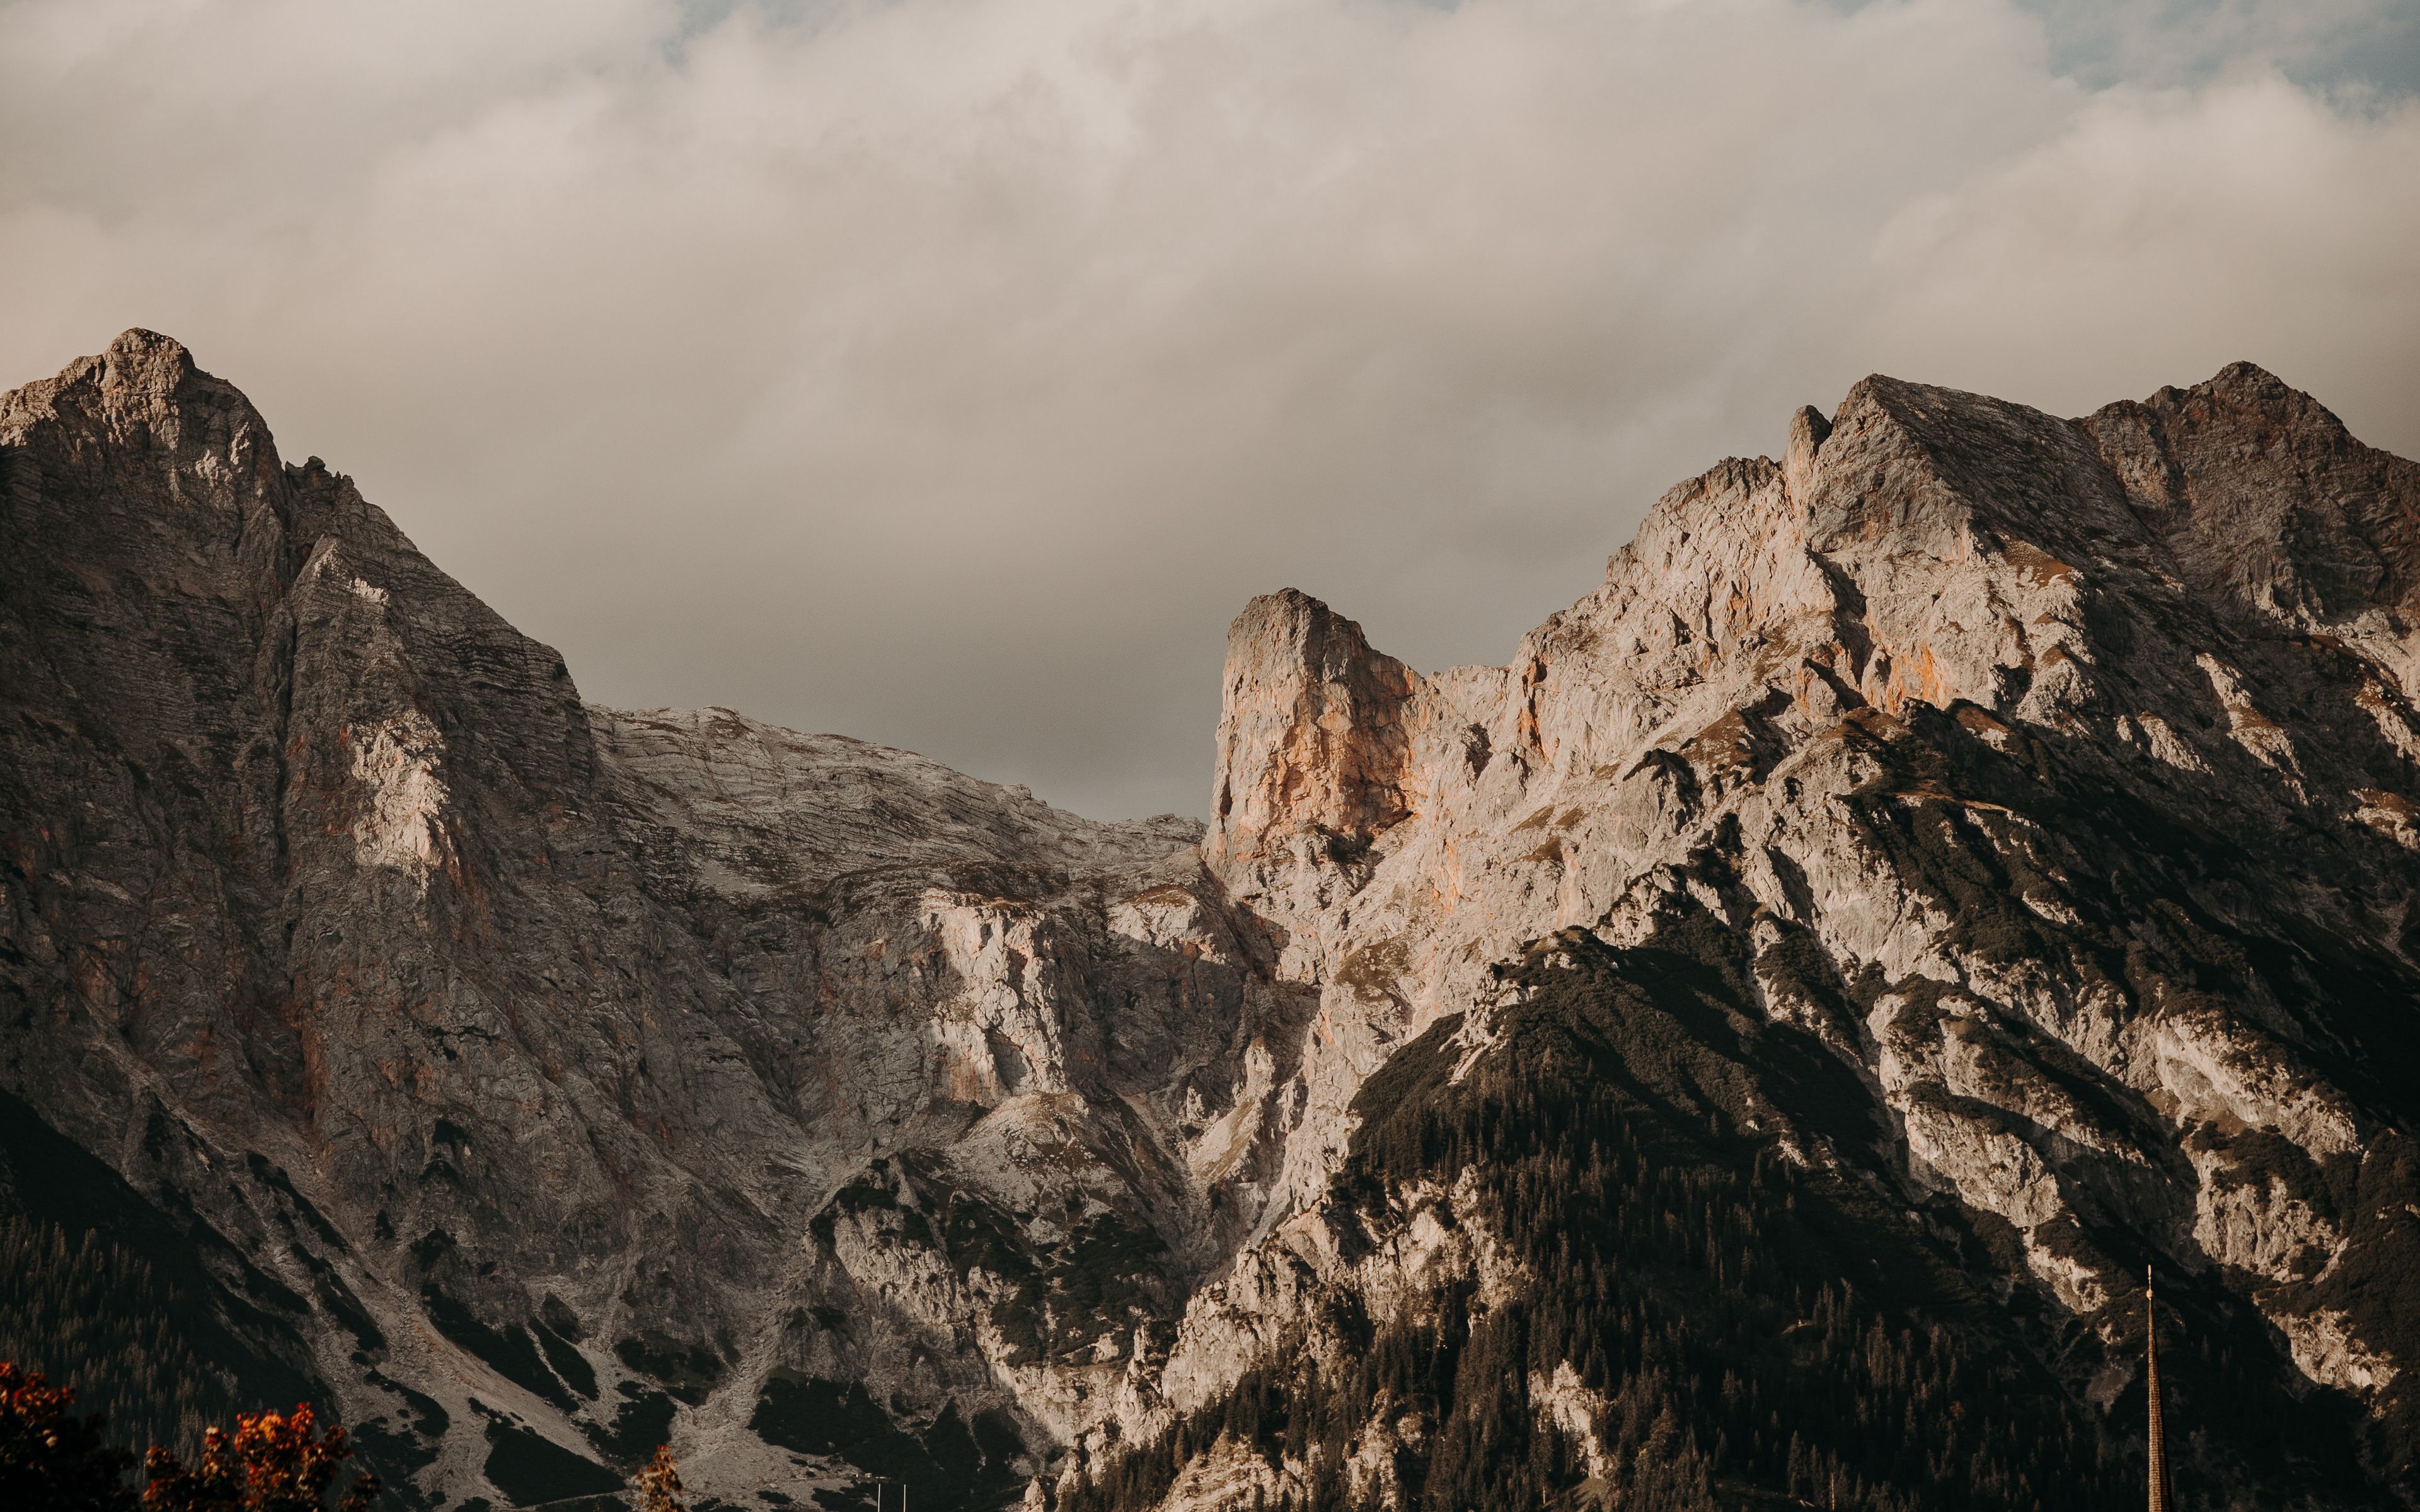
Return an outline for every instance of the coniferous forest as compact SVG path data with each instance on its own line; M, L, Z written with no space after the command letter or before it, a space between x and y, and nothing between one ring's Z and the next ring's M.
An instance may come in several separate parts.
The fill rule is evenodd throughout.
M1346 1291L1327 1297L1301 1337L1159 1438L1097 1458L1058 1512L1134 1512L1156 1504L1212 1452L1255 1456L1279 1473L1260 1507L1344 1512L1380 1505L1499 1512L1586 1505L1672 1512L1794 1505L1907 1512L1953 1506L2015 1512L2131 1503L2142 1489L2144 1392L2134 1378L2097 1403L2086 1380L2139 1351L2139 1331L2111 1350L2016 1290L1979 1291L1967 1276L2011 1267L1988 1216L1901 1191L1854 1156L1875 1141L1842 1066L1807 1033L1749 1020L1745 973L1791 970L1787 934L1752 964L1729 957L1729 934L1684 908L1637 949L1612 949L1579 932L1544 941L1513 975L1487 1050L1468 1057L1457 1015L1404 1048L1360 1090L1355 1147L1326 1196L1326 1222L1365 1253L1384 1242L1419 1194L1455 1189L1452 1220L1494 1237L1525 1280L1489 1296L1466 1275L1445 1283L1399 1318L1370 1319ZM139 1250L38 1210L63 1205L20 1161L15 1211L0 1212L0 1353L77 1385L82 1410L106 1412L115 1443L192 1445L203 1425L232 1416L241 1381L273 1369L213 1317ZM2185 1494L2242 1471L2358 1498L2365 1429L2323 1393L2297 1400L2278 1391L2274 1345L2214 1288L2178 1278L2165 1350ZM1532 1398L1563 1367L1575 1377L1593 1418L1579 1432ZM1775 1110L1783 1082L1793 1109L1838 1109L1837 1126L1787 1125ZM1380 1425L1395 1426L1381 1461L1368 1452Z
M147 1200L103 1164L53 1130L22 1103L0 1093L0 1358L75 1390L78 1414L102 1414L108 1440L136 1455L155 1444L187 1456L198 1452L206 1426L230 1423L239 1412L327 1399L290 1321L306 1304L254 1267L207 1225Z
M1365 1123L1328 1199L1330 1225L1377 1243L1397 1221L1408 1192L1463 1185L1456 1213L1509 1247L1527 1282L1492 1300L1460 1280L1406 1319L1373 1321L1339 1303L1303 1331L1327 1343L1280 1352L1160 1439L1113 1454L1066 1501L1063 1512L1127 1512L1154 1504L1199 1458L1241 1450L1286 1471L1275 1504L1328 1512L1378 1504L1390 1477L1404 1506L1496 1512L1596 1505L1662 1512L1796 1505L1897 1512L1952 1507L2020 1512L2132 1504L2142 1496L2144 1387L2132 1373L2104 1410L2086 1390L2111 1355L2139 1355L2140 1328L2113 1350L2038 1308L2025 1292L1978 1292L1959 1261L2009 1241L1952 1203L1918 1203L1847 1156L1875 1139L1871 1128L1783 1129L1762 1089L1788 1078L1792 1107L1857 1107L1849 1087L1826 1100L1824 1083L1850 1074L1807 1034L1748 1022L1744 971L1707 918L1682 913L1641 948L1616 950L1578 932L1542 944L1518 973L1519 1001L1497 1013L1497 1044L1455 1079L1459 1018L1438 1023L1372 1078L1356 1105ZM2321 1395L2296 1400L2279 1390L2274 1345L2214 1291L2180 1280L2163 1341L2179 1484L2186 1496L2242 1467L2359 1499L2362 1429ZM1596 1455L1530 1399L1566 1364L1596 1400ZM1399 1434L1389 1462L1372 1473L1367 1436L1408 1417L1426 1427L1417 1449ZM1788 936L1755 964L1769 976L1789 967Z
M239 1408L224 1374L185 1329L183 1300L140 1255L91 1229L72 1237L57 1224L23 1214L0 1213L0 1273L10 1280L0 1291L0 1360L17 1361L77 1389L79 1412L103 1414L111 1439L129 1444L198 1445L205 1427L229 1420Z

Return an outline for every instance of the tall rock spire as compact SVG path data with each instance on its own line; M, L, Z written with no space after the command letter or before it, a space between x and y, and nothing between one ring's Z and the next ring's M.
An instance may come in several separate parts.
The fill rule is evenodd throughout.
M1357 844L1400 822L1408 813L1407 773L1411 751L1405 707L1420 681L1411 668L1371 648L1358 625L1294 589L1252 599L1230 628L1213 814L1204 848L1217 865L1245 860L1288 834L1325 833Z
M2148 1512L2173 1512L2164 1419L2164 1394L2158 1367L2156 1299L2149 1275L2147 1272L2147 1346L2149 1417L2149 1479Z

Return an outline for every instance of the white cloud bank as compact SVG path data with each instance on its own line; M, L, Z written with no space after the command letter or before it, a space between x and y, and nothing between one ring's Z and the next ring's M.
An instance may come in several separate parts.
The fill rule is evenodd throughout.
M1586 589L1657 492L1727 453L1776 450L1787 412L1879 369L2077 411L2251 357L2319 395L2374 443L2420 452L2420 106L2392 91L2306 85L2257 46L2169 73L2140 67L2147 22L2100 54L2115 84L2073 65L2073 36L1997 0L1880 0L1853 8L1773 0L909 0L712 12L646 0L338 6L326 0L15 0L0 15L0 382L39 377L135 323L172 332L260 403L291 457L316 452L354 475L441 563L567 657L588 696L610 703L726 703L770 719L900 743L1094 813L1202 806L1223 625L1247 594L1290 583L1326 597L1417 665L1503 657L1521 630ZM2255 38L2259 6L2216 8ZM2336 0L2337 35L2375 15Z

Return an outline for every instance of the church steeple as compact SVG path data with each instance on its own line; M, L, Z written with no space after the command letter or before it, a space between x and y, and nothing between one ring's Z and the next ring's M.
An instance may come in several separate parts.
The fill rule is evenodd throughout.
M2150 1275L2147 1271L2147 1344L2149 1422L2149 1512L2174 1512L2164 1436L2164 1396L2158 1367L2156 1302Z

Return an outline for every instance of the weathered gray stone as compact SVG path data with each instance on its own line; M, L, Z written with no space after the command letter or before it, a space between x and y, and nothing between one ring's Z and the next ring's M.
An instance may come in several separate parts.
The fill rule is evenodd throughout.
M1376 1319L1450 1272L1496 1295L1528 1285L1455 1191L1412 1193L1379 1247L1342 1241L1328 1204L1362 1082L1410 1037L1460 1013L1464 1055L1488 1056L1503 965L1564 929L1626 945L1683 899L1757 949L1785 931L1809 941L1836 993L1760 978L1765 1021L1814 1035L1870 1100L1872 1148L1833 1149L1784 1101L1759 1115L1792 1159L1869 1166L1910 1201L1935 1193L2009 1226L2019 1284L2112 1341L2140 1282L2107 1233L2233 1291L2278 1331L2292 1368L2385 1422L2409 1422L2412 1332L2392 1276L2420 1271L2411 1147L2415 854L2420 854L2420 468L2361 446L2319 405L2248 365L2078 421L1880 377L1791 422L1783 461L1731 459L1667 494L1592 593L1531 633L1509 666L1415 673L1300 593L1255 599L1230 633L1211 822L1093 823L903 752L704 713L587 707L562 665L434 568L340 475L280 463L260 417L165 337L132 333L0 408L0 1082L164 1205L179 1203L302 1298L333 1274L385 1337L367 1351L322 1300L296 1323L345 1418L401 1424L403 1386L442 1402L455 1422L414 1480L427 1496L486 1494L487 1407L584 1455L615 1427L619 1388L678 1393L670 1435L692 1486L721 1494L848 1476L843 1458L768 1444L750 1420L797 1382L861 1382L906 1430L1004 1412L1028 1447L991 1473L1047 1485L1211 1400L1266 1350L1317 1346L1319 1304L1345 1291ZM598 1400L464 1347L462 1317L508 1338L542 1320L597 1374ZM1183 1471L1171 1504L1219 1505L1295 1474L1216 1451ZM1382 1491L1410 1424L1372 1425L1353 1473ZM1540 1373L1531 1399L1577 1425L1595 1410L1566 1373Z

